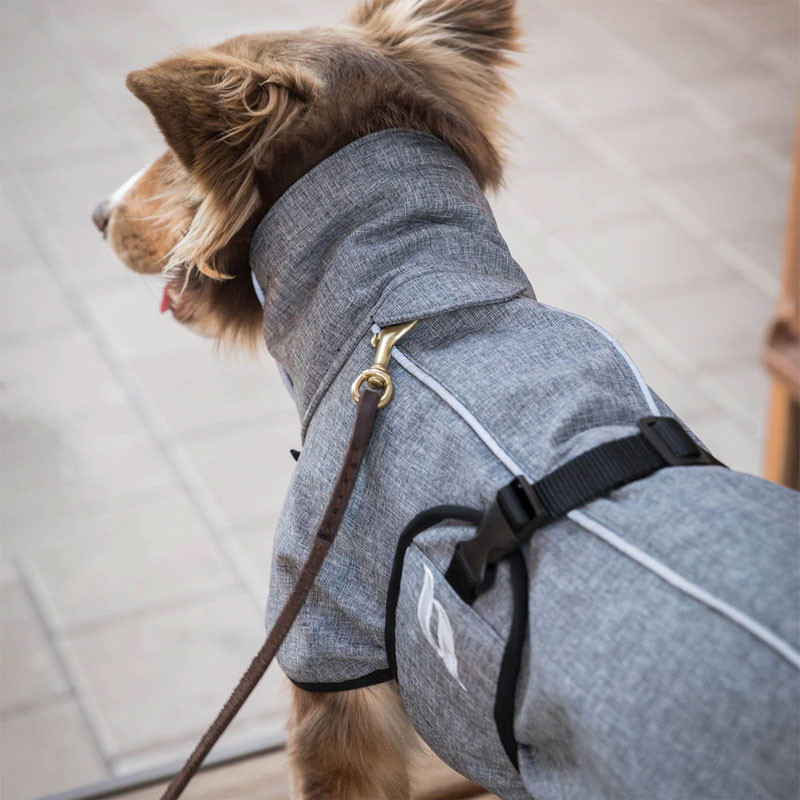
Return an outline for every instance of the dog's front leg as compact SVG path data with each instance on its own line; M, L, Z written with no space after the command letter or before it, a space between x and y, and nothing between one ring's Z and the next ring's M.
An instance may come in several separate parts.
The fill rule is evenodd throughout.
M410 792L409 777L409 760L415 745L415 735L401 704L395 683L385 683L372 687L332 693L311 693L292 686L292 704L289 727L289 750L294 797L298 800L407 800Z

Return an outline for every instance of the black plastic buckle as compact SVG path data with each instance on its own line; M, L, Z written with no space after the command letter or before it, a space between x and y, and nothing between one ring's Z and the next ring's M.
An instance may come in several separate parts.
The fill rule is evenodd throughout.
M647 441L670 466L717 465L721 463L694 441L679 422L673 417L644 417L638 421L638 426L642 434Z
M466 603L472 604L478 596L490 587L494 579L496 564L503 558L518 549L536 529L552 521L533 488L523 476L519 476L498 491L495 502L486 512L474 538L458 543L445 576L453 588Z
M508 484L499 490L496 497L496 502L502 511L509 526L517 537L524 535L533 530L532 525L543 524L542 520L547 517L547 513L533 486L527 480L524 476L517 476Z

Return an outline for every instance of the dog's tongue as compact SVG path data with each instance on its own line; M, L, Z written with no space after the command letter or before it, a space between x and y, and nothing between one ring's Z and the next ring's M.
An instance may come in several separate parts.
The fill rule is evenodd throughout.
M168 287L164 287L162 298L160 306L160 312L164 313L172 309L173 306L171 298L168 292Z

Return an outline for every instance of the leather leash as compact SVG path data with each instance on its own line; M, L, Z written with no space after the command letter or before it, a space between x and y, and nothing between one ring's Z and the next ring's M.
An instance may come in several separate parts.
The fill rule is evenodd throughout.
M310 553L292 590L265 641L229 698L182 767L162 795L161 800L174 800L180 797L188 783L200 768L205 758L239 711L270 665L303 605L323 564L325 558L339 530L372 434L374 421L379 407L383 406L391 380L383 385L383 393L370 383L371 375L366 375L359 387L356 418L347 449L329 501L314 537Z

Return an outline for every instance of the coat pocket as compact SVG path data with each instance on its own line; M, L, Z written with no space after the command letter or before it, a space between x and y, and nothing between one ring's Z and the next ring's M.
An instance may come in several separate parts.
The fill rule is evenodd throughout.
M471 534L473 529L450 524L430 527L401 538L387 604L387 656L399 684L404 705L419 736L450 766L503 798L529 798L516 769L516 744L513 733L514 702L527 621L527 581L521 556L500 566L494 588L481 601L480 609L464 603L443 576L456 542ZM500 630L488 620L504 620Z

